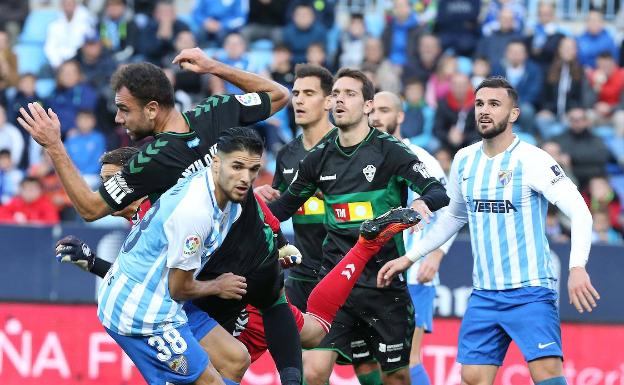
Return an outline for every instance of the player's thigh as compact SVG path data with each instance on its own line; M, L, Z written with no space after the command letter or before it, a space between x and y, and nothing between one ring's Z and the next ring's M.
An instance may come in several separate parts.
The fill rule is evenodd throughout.
M314 350L303 351L303 367L305 382L310 385L322 385L328 383L335 362L338 357L338 352L331 350Z
M300 279L298 278L288 277L285 282L285 286L286 294L288 298L289 302L304 312L307 310L307 301L311 292L314 288L317 282L317 281L312 282L307 280Z
M514 306L510 306L500 314L500 324L516 343L523 354L526 361L530 362L545 357L563 357L561 338L560 322L556 300L556 293L549 289L538 287L515 289L513 292L505 293L509 297L513 296L513 301L518 299L523 302Z
M461 324L459 333L457 361L464 365L492 365L501 366L505 356L511 340L510 336L503 330L498 322L500 312L496 298L490 298L493 293L475 290L471 295Z
M307 349L311 349L317 347L323 339L327 333L319 321L318 322L315 318L308 314L302 314L303 322L302 326L300 330L300 336L301 344L302 348ZM296 308L293 304L292 306Z
M163 381L174 383L191 383L197 380L205 371L209 363L208 355L193 335L189 327L185 324L156 335L146 336L123 336L107 329L108 333L121 347L132 360L149 385L162 385Z
M220 326L214 328L200 340L201 346L208 351L211 360L215 368L225 377L239 382L250 364L250 356L245 346Z
M462 365L461 369L461 373L462 385L492 385L496 376L498 370L498 366L494 365Z

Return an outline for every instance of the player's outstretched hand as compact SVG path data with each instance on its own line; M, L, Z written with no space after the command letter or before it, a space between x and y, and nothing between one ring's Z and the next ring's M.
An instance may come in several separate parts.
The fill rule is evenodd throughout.
M430 223L430 218L433 214L424 201L420 199L415 199L412 203L410 207L414 210L420 214L421 218L420 222L414 226L410 227L409 232L414 233L420 230L422 230L423 226L422 222Z
M184 49L173 59L172 63L177 64L183 69L196 73L202 74L213 73L214 69L219 65L219 62L207 56L203 50L197 47L189 49Z
M582 314L584 310L591 312L597 305L596 300L600 299L599 294L592 285L589 276L584 267L574 267L569 271L568 288L570 303Z
M432 281L439 269L440 264L442 257L443 259L444 253L440 249L436 249L429 254L426 258L424 258L418 270L417 275L417 281L420 283L427 283Z
M302 259L301 253L293 244L287 244L279 249L279 255L278 259L282 268L287 269L301 263Z
M219 289L218 297L224 299L233 299L238 300L242 299L242 296L246 294L246 288L247 286L245 278L241 276L235 275L232 273L224 273L215 279L215 283Z
M61 139L61 124L55 112L50 108L46 111L39 103L27 103L28 112L23 106L19 109L21 116L17 118L18 123L33 137L38 144L45 148L55 145L62 144Z
M377 278L377 286L380 288L384 287L389 286L395 276L400 273L408 269L413 263L405 255L396 259L392 260L388 262L379 270Z
M271 202L277 200L280 196L280 192L269 185L263 185L255 188L254 191L255 194L266 202Z
M55 250L57 261L65 263L71 263L86 271L90 271L94 264L96 255L91 251L90 247L75 236L70 235L65 237L57 242Z

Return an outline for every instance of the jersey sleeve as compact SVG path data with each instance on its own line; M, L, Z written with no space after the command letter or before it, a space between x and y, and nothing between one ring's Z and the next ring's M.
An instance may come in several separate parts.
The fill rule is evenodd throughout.
M136 200L144 197L155 192L164 192L175 183L176 177L172 180L172 172L165 167L155 158L142 151L136 155L126 164L122 170L113 175L110 179L100 186L99 193L107 204L115 211L121 210Z
M300 162L299 169L292 182L282 194L279 199L268 204L269 210L281 221L287 220L303 205L305 201L315 193L317 188L316 182L317 178L316 164L320 164L320 151L316 151L309 155Z
M465 203L464 198L461 192L459 181L461 176L459 174L459 165L461 157L459 152L454 158L451 165L448 182L446 186L447 190L447 194L452 202L461 203L465 207Z
M265 92L258 92L239 95L232 94L218 95L214 95L202 101L193 109L184 113L184 115L191 129L197 132L202 136L207 137L211 140L215 142L221 131L233 127L250 125L266 119L270 116L271 108L271 102L269 94Z
M186 271L194 270L201 267L201 258L204 243L210 232L212 225L212 216L204 210L197 210L196 204L189 199L185 199L174 210L163 226L168 246L167 251L167 267L180 269Z
M528 183L533 190L543 195L547 200L553 204L557 204L557 202L567 194L579 194L576 186L567 176L559 164L547 153L539 149L526 161L530 162L524 168L528 172L529 178Z

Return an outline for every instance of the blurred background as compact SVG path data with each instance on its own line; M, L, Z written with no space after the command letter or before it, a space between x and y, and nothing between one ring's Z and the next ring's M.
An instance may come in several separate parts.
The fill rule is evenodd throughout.
M490 75L503 75L518 89L522 114L514 130L521 138L550 152L579 187L594 217L593 246L588 270L602 298L598 308L591 314L578 315L568 303L566 287L570 224L554 207L548 211L547 228L550 243L561 269L561 312L566 374L569 384L624 385L624 311L622 307L624 260L624 108L624 11L619 0L428 0L89 0L0 0L0 384L143 384L138 372L102 330L95 315L96 279L72 266L60 266L53 257L53 244L63 235L74 234L91 244L100 257L113 260L130 226L125 220L111 217L85 224L74 211L47 157L16 121L19 107L33 101L54 109L61 119L64 143L73 161L93 190L100 184L98 158L106 151L132 143L123 129L114 123L114 94L108 85L112 72L125 63L148 61L164 68L175 87L176 107L185 111L212 94L241 92L237 88L214 77L184 73L170 62L179 50L198 46L220 61L270 78L290 88L294 80L294 64L304 62L320 64L334 71L344 66L362 69L379 89L402 95L406 117L401 133L434 155L448 173L454 152L478 139L475 130L472 92L481 80ZM458 325L470 293L472 265L468 238L458 240L441 266L434 333L424 338L423 360L435 385L459 384L459 366L454 363ZM272 183L275 152L298 134L291 106L255 127L265 138L267 151L258 184ZM514 347L497 378L497 384L530 384L530 378L519 352ZM279 382L268 356L251 367L244 382L251 385L267 385ZM331 382L337 385L358 384L349 367L337 367Z

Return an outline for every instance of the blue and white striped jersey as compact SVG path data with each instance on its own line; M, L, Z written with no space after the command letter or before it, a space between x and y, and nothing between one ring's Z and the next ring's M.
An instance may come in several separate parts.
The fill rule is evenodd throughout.
M429 175L439 180L445 187L447 184L447 177L439 163L435 158L424 149L418 146L411 144L407 138L402 141L411 149L424 164ZM431 219L429 224L424 223L424 228L416 233L412 233L408 230L404 231L405 245L405 249L409 252L428 232L431 227L435 222L437 217L446 209L446 207L437 211ZM407 283L411 285L420 284L417 280L417 274L423 259L420 259L411 266L407 272ZM446 253L452 244L456 236L454 235L441 247ZM408 188L408 204L420 196ZM423 284L429 286L439 284L439 274L436 274L433 281Z
M452 201L461 202L468 218L474 262L473 271L473 284L475 289L500 290L531 286L541 286L555 290L557 280L550 256L549 246L545 233L545 221L549 201L555 204L561 196L577 189L553 158L541 149L521 141L516 137L511 145L503 152L489 159L482 150L482 141L459 150L453 161L447 193Z
M187 322L187 318L180 303L171 298L168 287L170 269L194 270L198 272L215 250L219 247L233 223L240 216L241 206L230 201L222 211L218 208L214 192L215 188L210 166L180 181L161 196L126 238L118 257L101 284L98 296L98 317L106 328L123 335L147 335L158 334Z

